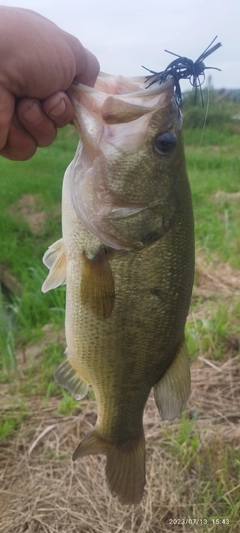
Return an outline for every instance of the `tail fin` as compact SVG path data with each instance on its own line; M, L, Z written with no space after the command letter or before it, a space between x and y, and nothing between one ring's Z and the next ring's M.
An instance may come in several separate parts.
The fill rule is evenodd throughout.
M120 502L127 505L138 504L142 499L145 482L145 441L143 433L140 438L128 441L121 445L116 445L109 442L104 439L98 434L96 430L94 430L84 438L80 443L73 455L73 460L86 455L95 454L103 454L107 455L106 472L107 481L111 492L114 497L117 496Z

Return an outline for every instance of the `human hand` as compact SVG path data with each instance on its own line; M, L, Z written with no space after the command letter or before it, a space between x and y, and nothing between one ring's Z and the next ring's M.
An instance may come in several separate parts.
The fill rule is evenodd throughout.
M99 71L99 65L96 57L83 47L76 38L60 29L56 25L40 15L30 10L0 6L0 155L13 160L26 160L33 156L38 146L42 147L51 144L57 135L57 128L62 127L71 122L74 116L74 110L66 92L74 79L82 83L93 86Z

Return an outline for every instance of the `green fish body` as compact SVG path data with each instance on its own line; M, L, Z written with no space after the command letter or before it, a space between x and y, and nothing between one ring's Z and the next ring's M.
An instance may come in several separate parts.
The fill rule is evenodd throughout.
M44 263L51 269L43 287L44 292L66 282L66 323L67 357L57 370L55 376L59 384L67 388L77 400L85 397L90 383L95 393L98 415L96 426L82 441L74 453L73 459L89 454L106 454L106 477L111 491L124 504L136 504L142 499L145 481L145 444L142 418L145 405L152 387L161 418L171 420L180 415L186 404L190 391L190 375L188 355L183 335L190 302L194 271L194 228L191 195L186 169L182 131L182 119L174 98L174 90L172 78L157 87L144 89L142 78L129 79L100 75L95 88L72 86L69 93L76 111L75 125L82 137L75 158L65 173L62 198L62 216L63 238L49 248L44 257Z

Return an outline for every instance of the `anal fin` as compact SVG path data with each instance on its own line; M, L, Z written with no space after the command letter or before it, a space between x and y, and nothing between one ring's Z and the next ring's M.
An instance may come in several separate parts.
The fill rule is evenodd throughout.
M141 501L143 494L145 482L145 441L143 433L138 437L133 440L127 441L121 444L112 443L100 436L96 428L83 439L78 446L73 455L73 460L86 455L95 454L103 454L107 456L106 471L107 481L112 495L117 497L122 504L131 505L137 504Z
M83 255L84 260L82 273L81 286L81 298L83 306L90 310L99 318L105 319L109 317L113 309L115 298L114 282L111 268L104 249L101 249L93 258L89 259L85 253Z
M186 405L190 393L191 385L191 381L189 361L188 353L185 341L184 341L162 378L154 385L154 398L160 414L163 420L172 420L179 416Z
M71 365L68 359L67 359L57 368L54 374L55 379L59 385L65 387L72 395L76 400L80 400L85 397L88 391L89 385L83 380L78 376L75 370Z

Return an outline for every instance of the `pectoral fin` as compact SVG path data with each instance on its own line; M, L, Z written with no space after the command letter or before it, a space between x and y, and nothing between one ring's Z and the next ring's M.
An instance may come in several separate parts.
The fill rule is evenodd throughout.
M46 292L50 290L66 283L66 259L63 242L63 239L60 239L50 246L43 256L43 262L50 270L48 275L42 286L42 292Z
M65 387L72 395L76 400L80 400L85 397L88 391L89 385L83 380L78 376L75 370L71 365L68 359L67 359L58 367L54 374L56 380L59 385Z
M111 268L105 252L102 248L92 259L88 258L84 252L83 256L84 260L82 273L81 288L81 294L82 304L93 312L97 317L106 319L110 316L113 309L115 298L114 282Z
M49 247L45 253L42 260L43 262L48 268L49 269L52 267L56 260L60 252L61 253L63 249L63 238L62 238L55 242L51 245Z
M154 398L160 414L163 420L172 420L180 415L186 404L190 393L191 383L190 370L188 354L185 340L162 378L154 385Z

